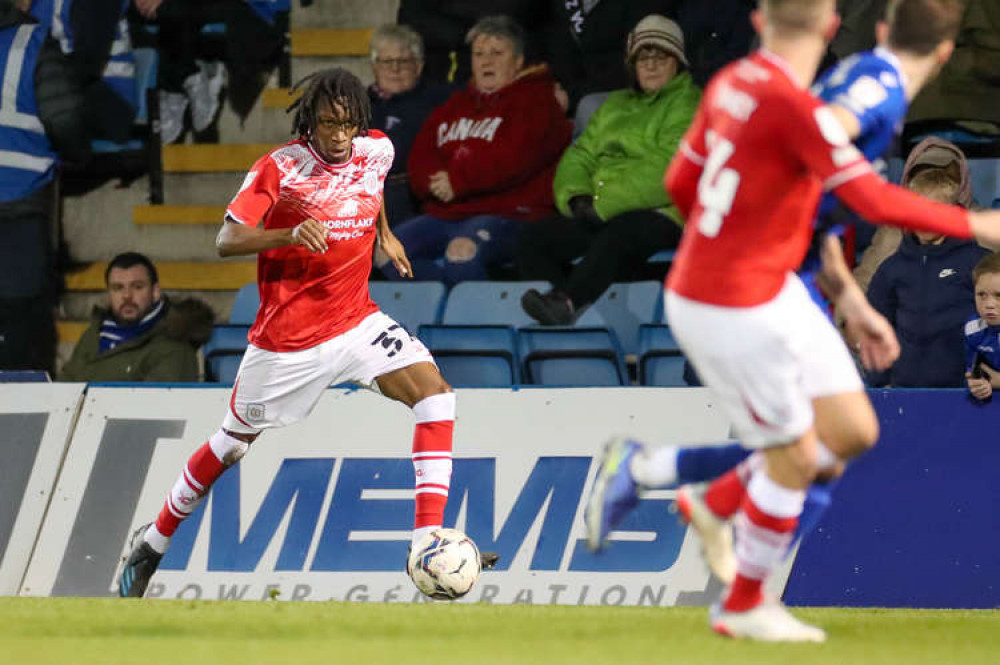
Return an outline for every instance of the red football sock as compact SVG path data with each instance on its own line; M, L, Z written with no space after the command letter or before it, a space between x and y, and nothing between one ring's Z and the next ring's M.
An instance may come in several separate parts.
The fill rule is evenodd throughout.
M412 457L415 475L415 505L414 528L442 525L444 509L447 503L452 467L452 439L454 420L418 423L415 428Z
M198 505L211 486L222 474L226 468L213 451L210 445L207 441L191 456L167 498L156 520L156 528L162 536L171 537L181 523Z

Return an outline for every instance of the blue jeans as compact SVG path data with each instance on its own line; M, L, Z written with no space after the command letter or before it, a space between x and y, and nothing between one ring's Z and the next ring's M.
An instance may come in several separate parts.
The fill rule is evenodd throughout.
M406 221L394 227L393 232L403 245L413 268L415 280L441 281L450 286L462 281L488 279L488 266L506 263L514 259L518 221L494 215L479 215L458 220L446 220L425 214ZM448 260L447 249L449 243L458 238L467 238L477 245L475 254L467 260ZM390 281L403 279L390 263L382 267L383 272Z

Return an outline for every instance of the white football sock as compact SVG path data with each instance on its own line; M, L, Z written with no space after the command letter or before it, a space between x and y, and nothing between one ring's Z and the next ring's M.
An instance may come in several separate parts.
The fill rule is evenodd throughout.
M658 446L643 446L638 453L633 456L630 462L629 468L632 478L641 486L652 489L668 487L677 484L677 459L678 447L670 445L662 445Z

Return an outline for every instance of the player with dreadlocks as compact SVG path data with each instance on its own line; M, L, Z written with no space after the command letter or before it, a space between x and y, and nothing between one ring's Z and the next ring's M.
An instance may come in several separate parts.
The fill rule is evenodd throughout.
M383 133L369 129L369 101L358 78L339 68L318 72L294 86L305 92L288 110L294 112L293 131L299 138L269 152L254 164L229 206L216 242L220 257L257 254L260 306L222 424L191 456L168 496L155 522L137 530L119 577L119 595L141 597L181 521L189 516L222 473L241 459L263 429L288 425L307 417L328 385L356 382L411 407L417 420L411 450L416 482L413 542L442 523L452 468L451 451L456 399L425 346L384 313L369 297L368 282L375 241L403 275L413 274L402 246L390 230L383 206L383 184L394 157L393 145Z

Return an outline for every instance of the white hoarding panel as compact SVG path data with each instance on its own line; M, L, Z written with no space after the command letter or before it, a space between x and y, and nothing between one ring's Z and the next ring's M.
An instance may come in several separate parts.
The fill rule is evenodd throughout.
M592 388L587 389L459 390L452 489L444 522L467 531L482 549L501 553L499 568L485 573L467 601L647 605L704 604L713 591L693 538L670 511L672 491L646 495L606 553L595 557L583 545L583 503L595 470L592 459L610 436L628 433L650 442L676 443L725 441L729 427L705 391L698 389ZM413 512L411 450L413 418L408 409L370 392L329 390L306 422L263 433L244 460L218 480L206 502L180 527L147 595L152 597L256 600L271 597L308 600L411 601L420 599L403 571ZM23 595L112 595L116 565L131 529L154 518L189 454L217 429L230 400L228 389L98 388L89 391L55 496L22 590Z
M55 483L84 388L84 384L12 383L0 385L0 595L15 595L21 583Z

